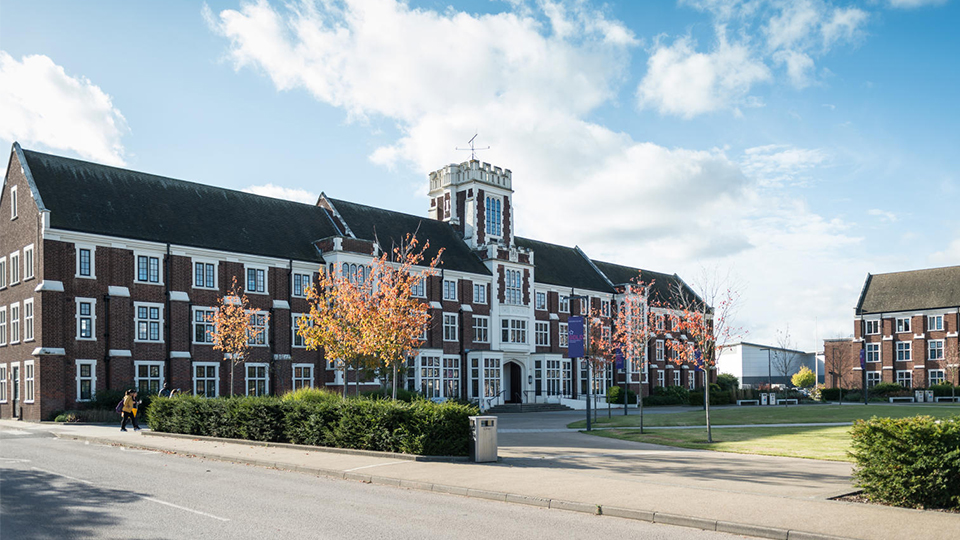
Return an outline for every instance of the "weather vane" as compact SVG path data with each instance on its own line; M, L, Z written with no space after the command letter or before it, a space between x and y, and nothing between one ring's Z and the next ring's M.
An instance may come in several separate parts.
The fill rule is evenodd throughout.
M471 160L476 160L476 151L481 150L486 150L491 148L490 146L479 148L475 148L475 140L479 133L475 133L475 134L468 142L470 148L461 148L457 147L456 150L467 151L468 149L471 153Z

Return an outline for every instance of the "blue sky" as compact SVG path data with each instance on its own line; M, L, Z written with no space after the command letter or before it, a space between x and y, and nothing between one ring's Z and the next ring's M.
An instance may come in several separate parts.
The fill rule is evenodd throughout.
M592 256L698 279L702 266L728 270L743 298L738 321L751 341L768 341L788 327L797 345L813 350L817 339L851 332L851 314L865 274L960 264L960 221L954 208L960 189L957 27L960 11L957 1L691 0L675 2L495 1L398 3L393 0L338 1L324 4L232 1L148 3L4 2L0 30L0 141L225 187L309 200L319 193L417 214L426 213L425 173L468 156L455 150L478 130L480 144L494 146L480 158L513 170L518 227L522 235L584 247Z

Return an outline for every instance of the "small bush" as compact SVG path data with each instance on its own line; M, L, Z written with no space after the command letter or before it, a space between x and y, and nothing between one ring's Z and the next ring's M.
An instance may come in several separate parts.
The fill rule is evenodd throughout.
M615 404L624 404L624 396L623 389L618 386L612 386L607 391L607 402ZM628 388L626 395L629 404L635 404L637 401L637 394Z
M680 386L668 386L666 387L654 387L650 396L643 398L643 404L652 406L671 405L686 405L688 402L689 391Z
M381 399L392 400L392 388L388 388L390 387L380 390L366 391L361 393L361 396L370 399ZM419 393L401 388L397 388L397 401L411 403L423 397Z
M933 391L935 396L939 397L952 396L955 388L949 383L942 383L944 384L932 385L929 389ZM960 390L956 393L960 394Z
M897 419L877 418L856 421L851 431L852 447L850 454L856 462L854 477L866 496L873 500L904 507L960 509L960 435L960 415L950 419L936 420L927 416Z
M740 381L735 375L727 373L722 373L718 375L716 383L722 391L730 391L739 389L740 385Z
M57 414L54 419L55 422L86 423L118 423L121 417L113 410L83 409L85 410L68 410ZM139 420L143 416L137 416Z
M838 401L840 396L841 389L837 388L820 388L820 399L823 401ZM851 390L843 390L844 398Z
M308 387L301 387L303 388L285 393L281 398L284 401L319 402L338 401L342 399L340 395L327 389Z
M716 391L711 388L710 397L710 405L726 405L731 403L731 393L728 391ZM703 392L690 392L688 398L688 404L692 406L702 407L704 404L704 396Z
M882 382L869 389L871 395L886 397L893 395L897 395L905 391L905 388L898 384L887 382Z

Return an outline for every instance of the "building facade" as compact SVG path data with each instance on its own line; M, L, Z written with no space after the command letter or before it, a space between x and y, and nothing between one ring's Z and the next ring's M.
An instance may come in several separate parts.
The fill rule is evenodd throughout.
M340 387L357 379L319 351L307 350L296 330L298 318L310 310L305 296L322 266L363 274L374 256L413 233L430 243L427 260L442 251L439 275L426 278L417 292L430 307L431 318L420 353L408 363L405 385L430 397L469 399L486 407L506 402L564 402L575 405L587 391L586 365L567 357L567 319L592 309L604 314L604 326L610 325L628 282L641 275L666 296L671 287L686 287L678 277L590 259L582 250L519 237L515 235L512 172L473 160L431 172L429 219L321 196L315 206L280 200L25 150L14 143L0 200L0 416L39 420L92 399L98 390L134 387L154 393L164 384L209 397L230 394L230 366L212 346L207 318L235 279L249 298L262 333L251 344L251 354L234 372L233 394L276 394L304 386ZM610 385L626 383L647 395L653 386L703 387L690 366L671 363L665 341L686 339L670 333L669 321L650 342L648 360L630 358L623 370L610 369L596 377L594 392L603 394ZM651 307L651 312L662 312L668 322L671 308Z
M782 385L786 387L793 387L791 377L803 367L810 369L815 375L818 383L824 383L823 365L815 353L745 342L741 342L725 347L718 355L718 372L735 375L740 380L742 388L755 388L760 385ZM784 367L788 368L786 377L781 371Z

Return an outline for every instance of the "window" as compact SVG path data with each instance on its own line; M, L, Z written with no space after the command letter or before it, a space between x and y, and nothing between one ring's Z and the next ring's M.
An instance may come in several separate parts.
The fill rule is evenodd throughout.
M581 297L579 300L579 315L587 315L589 311L590 302L588 297Z
M456 342L458 339L458 314L451 314L443 313L443 341Z
M76 298L77 308L76 316L77 320L77 339L82 340L95 340L95 322L96 318L95 311L95 299L85 298Z
M932 369L928 371L928 386L939 385L944 383L945 375L944 370L940 369Z
M611 327L605 326L601 328L601 339L603 343L611 343Z
M500 395L501 381L501 360L496 358L483 358L484 370L483 374L484 378L484 397L494 397Z
M267 370L268 364L257 363L255 364L246 364L245 368L246 374L247 396L262 396L268 394L268 386L269 378Z
M10 276L9 285L16 285L20 280L20 253L21 252L17 251L10 254L9 258L10 270Z
M454 280L443 280L443 300L448 300L457 301L457 282Z
M35 365L33 360L24 361L24 403L31 403L35 401L35 374L34 369Z
M866 371L867 388L872 388L880 382L881 378L881 371Z
M537 321L535 324L535 342L537 346L550 346L549 333L549 322L543 322Z
M601 315L607 317L611 316L610 315L610 301L605 300L601 300Z
M896 373L896 383L906 388L912 388L912 371L908 370L898 370Z
M655 314L655 325L657 331L663 331L665 328L665 321L664 323L665 318L663 314Z
M939 360L943 359L944 355L944 340L929 340L928 343L928 360Z
M866 334L871 335L879 334L880 320L865 320L866 326Z
M292 346L296 348L306 348L305 338L299 333L299 323L301 319L307 319L308 326L313 326L313 321L309 319L309 315L299 314L293 314L292 337Z
M428 399L441 396L441 360L439 357L425 356L420 356L420 391L424 397Z
M217 289L217 284L216 278L217 276L217 264L208 262L194 262L194 288L200 288Z
M160 284L160 261L159 257L143 255L137 255L137 281L145 283Z
M527 343L526 339L527 321L520 319L502 319L502 334L501 339L502 343L525 344Z
M449 398L458 398L460 395L460 359L457 357L444 357L443 362L443 396Z
M7 368L6 364L0 364L0 403L7 403Z
M561 395L561 361L548 359L546 362L546 370L545 374L546 382L546 391L548 396Z
M195 363L193 375L194 385L194 394L198 396L207 397L217 397L219 385L219 364L211 362L209 363Z
M569 308L569 296L559 295L559 311L562 313L569 313L570 309Z
M77 401L89 401L94 398L96 390L96 360L76 360L76 367Z
M935 316L928 316L927 321L927 331L940 331L944 329L943 324L943 315L937 315Z
M20 304L18 302L10 305L9 313L10 319L10 345L15 344L20 342Z
M363 265L360 265L348 263L343 263L341 269L341 275L347 278L350 283L363 283L369 276L369 269Z
M474 283L473 303L478 304L487 304L487 285L479 283Z
M314 384L313 370L314 366L310 364L293 364L293 389L296 390L303 388L312 388Z
M147 394L151 395L158 394L163 384L163 362L134 361L135 375L135 386L141 394Z
M23 301L23 339L25 342L34 340L34 299L31 298Z
M866 362L880 362L881 359L880 354L881 349L879 343L867 343L866 346Z
M568 323L559 323L558 342L559 347L568 348L569 332L569 327Z
M663 370L658 370L657 375L657 386L661 387L665 386L665 371Z
M7 344L7 309L4 305L4 307L0 307L0 346L3 346Z
M10 190L11 200L11 220L17 219L18 215L17 186L11 186Z
M504 276L505 281L504 298L504 303L516 305L521 305L523 300L522 296L521 273L519 270L506 270Z
M417 297L424 298L426 297L425 286L425 279L421 277L417 282L413 284L411 288L411 292L412 296Z
M194 307L194 315L193 319L194 335L193 343L198 344L212 344L215 327L213 323L213 319L217 310L210 308Z
M473 318L473 341L477 343L489 343L489 317L475 316Z
M266 273L265 269L255 268L247 268L247 284L246 291L256 293L266 293L265 277Z
M486 232L488 235L499 236L501 235L501 219L502 215L501 200L493 197L487 197L485 208Z
M7 275L6 256L0 258L0 289L7 287Z
M265 346L267 343L267 326L268 318L266 313L262 312L254 312L250 314L250 327L248 331L248 345L253 346Z
M76 277L91 278L95 278L94 269L94 248L90 247L77 247L76 252L77 256L76 267Z
M910 361L912 358L912 344L909 342L897 342L896 347L897 356L896 361Z
M24 248L23 252L24 262L23 279L28 280L34 278L35 274L34 265L34 245L30 244Z
M694 390L696 386L696 372L693 370L688 370L688 384L687 386L689 390Z
M309 274L297 273L293 273L293 296L300 297L306 297L308 291L312 284L311 277Z
M680 386L681 384L681 371L679 370L672 370L674 371L673 376L674 374L673 380L674 378L674 386Z
M657 340L655 346L655 361L660 362L664 360L664 340Z
M163 342L161 331L163 324L163 304L156 304L136 302L134 304L136 335L135 341L142 342Z
M535 310L547 310L546 301L546 292L535 292Z
M911 321L909 317L902 318L896 318L896 329L897 333L905 333L911 331Z

